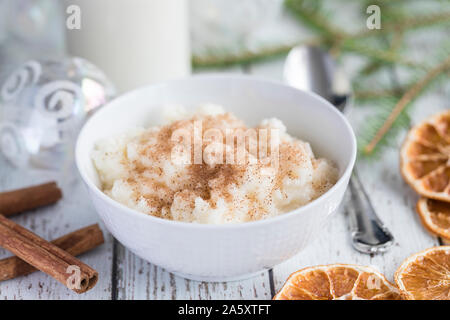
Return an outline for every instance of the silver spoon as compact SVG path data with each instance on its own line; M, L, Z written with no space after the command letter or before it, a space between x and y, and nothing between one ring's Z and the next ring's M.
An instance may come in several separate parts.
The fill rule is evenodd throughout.
M336 66L329 54L317 47L309 46L299 46L292 49L288 55L284 67L284 81L290 85L303 90L314 92L328 100L342 112L349 103L352 95L349 83ZM362 185L355 168L349 184L349 188L351 193L350 198L345 198L352 202L347 205L353 247L359 252L373 254L384 252L394 243L394 239L392 235L379 218L376 213Z

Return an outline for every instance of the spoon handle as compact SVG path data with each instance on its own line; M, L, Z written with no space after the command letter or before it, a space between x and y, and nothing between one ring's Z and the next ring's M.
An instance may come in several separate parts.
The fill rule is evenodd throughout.
M390 232L376 214L374 209L362 185L356 170L355 168L349 184L350 200L346 210L349 216L352 242L353 247L360 252L370 254L374 254L384 252L394 243L394 238Z

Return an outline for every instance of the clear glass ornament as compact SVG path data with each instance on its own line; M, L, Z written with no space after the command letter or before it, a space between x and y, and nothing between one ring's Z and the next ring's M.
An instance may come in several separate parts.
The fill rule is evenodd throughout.
M74 158L73 152L76 138L81 127L88 117L112 98L115 94L115 89L102 71L84 59L78 58L65 58L60 60L32 60L25 63L8 76L0 88L0 153L13 165L21 168L28 167L44 169L63 170L72 166Z

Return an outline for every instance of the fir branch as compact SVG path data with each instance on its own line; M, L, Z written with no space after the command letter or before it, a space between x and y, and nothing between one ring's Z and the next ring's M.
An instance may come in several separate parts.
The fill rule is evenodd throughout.
M354 98L357 100L373 100L382 98L393 97L401 97L401 95L405 92L405 88L401 87L397 88L388 89L376 90L355 90L354 93Z
M450 68L450 56L441 63L432 69L418 82L407 91L398 102L386 120L370 142L364 147L364 154L371 154L377 146L378 144L392 127L394 123L408 105L419 96L422 91L438 76Z
M216 56L212 55L208 56L203 56L193 55L192 60L192 64L193 68L220 68L229 67L235 65L247 64L247 63L263 61L270 59L276 58L280 56L288 53L293 46L280 46L278 47L265 49L258 52L249 51L245 51L238 54L232 54L224 56Z
M262 49L258 52L246 50L238 53L233 53L221 55L212 54L206 55L192 55L192 65L194 69L207 68L223 68L237 65L264 61L282 56L288 53L294 47L298 45L309 45L326 46L326 39L320 37L309 39L298 43L270 48ZM341 53L340 49L347 52L351 52L364 55L372 59L376 62L383 65L395 63L409 67L416 68L424 68L424 66L414 61L406 59L400 55L388 51L384 51L344 40L344 44L337 43L337 45L332 47L337 52Z
M378 61L369 61L365 67L360 71L360 75L363 76L367 76L372 74L379 70L381 70L379 69L385 65L382 62Z
M396 49L385 51L376 49L360 43L360 41L369 37L385 36L394 32L401 38L405 32L415 29L432 26L437 24L446 23L450 24L450 12L437 13L429 15L409 16L402 19L395 19L394 22L384 22L381 29L370 30L366 29L352 34L349 34L336 26L329 23L327 18L319 11L320 5L313 5L313 3L322 3L317 0L312 1L298 0L285 0L285 6L301 21L320 33L326 45L332 48L333 52L341 53L343 51L348 51L367 56L375 60L374 63L378 65L386 64L399 64L415 68L424 68L419 63L409 60L396 53ZM387 1L381 6L384 8L383 12L390 12L390 7ZM399 39L393 39L394 44Z
M379 36L389 34L394 31L398 34L402 34L410 29L423 27L445 22L450 22L450 12L443 13L411 17L404 18L392 23L383 23L381 30L364 30L353 34L349 34L335 26L329 23L327 18L320 11L320 3L323 1L285 0L285 5L288 9L299 20L319 32L320 36L302 43L301 42L290 45L284 45L272 48L263 48L259 52L247 50L238 53L222 54L217 54L193 55L192 62L194 68L208 68L215 67L219 68L228 67L234 65L263 61L281 56L285 54L296 45L301 44L308 44L319 45L332 48L335 53L350 52L366 56L374 60L373 63L379 67L388 64L397 64L415 68L425 68L420 63L410 60L398 54L396 50L389 50L385 51L371 47L364 43L365 38L369 36Z
M399 64L415 68L424 68L420 64L403 57L392 50L388 52L373 48L364 44L366 38L375 38L391 34L395 32L400 34L418 28L434 26L440 24L450 24L450 12L446 12L420 15L399 17L394 14L395 18L390 17L392 9L399 1L375 1L382 5L383 11L382 17L389 16L388 21L383 21L381 30L362 30L353 34L349 34L345 31L330 23L322 8L323 0L285 0L285 6L293 15L298 20L318 32L320 36L313 43L328 47L339 53L347 51L363 55L375 60L374 63L379 66L387 64ZM274 58L287 53L294 45L284 45L273 48L264 48L257 52L253 51L244 51L239 53L223 54L215 54L193 55L192 62L194 68L218 67L227 67L232 65L256 62ZM408 1L403 3L408 6Z
M229 67L235 65L240 65L249 63L265 61L285 55L294 47L298 45L320 45L322 39L318 38L312 38L298 43L263 49L257 52L248 50L235 54L221 55L220 56L212 54L203 56L197 55L192 55L192 64L193 68L220 68Z
M382 148L390 145L394 145L395 139L399 133L410 125L410 121L408 109L404 109L394 123L387 134L382 138L373 152L369 155L364 152L365 148L389 116L398 99L391 97L377 99L377 105L375 113L368 117L364 123L363 131L358 133L358 156L367 159L377 159L381 154Z

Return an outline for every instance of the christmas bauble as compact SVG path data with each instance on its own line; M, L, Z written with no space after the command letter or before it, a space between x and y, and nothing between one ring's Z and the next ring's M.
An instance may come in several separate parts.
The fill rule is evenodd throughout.
M69 162L73 161L73 151L76 137L82 125L90 115L115 96L115 89L102 71L84 59L78 58L64 58L59 60L33 60L25 63L9 75L0 87L0 151L13 165L21 167L28 166L49 169L59 169Z

